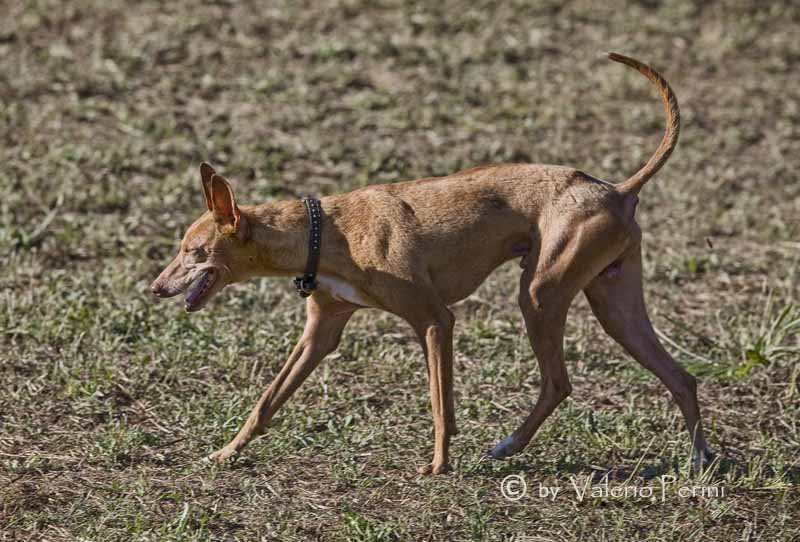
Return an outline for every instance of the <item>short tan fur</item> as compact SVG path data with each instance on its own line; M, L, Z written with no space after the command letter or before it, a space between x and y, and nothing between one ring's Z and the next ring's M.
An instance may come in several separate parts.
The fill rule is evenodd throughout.
M335 351L344 328L354 311L366 308L382 309L404 318L416 332L426 357L434 426L433 460L419 469L421 473L439 473L447 470L450 439L456 431L453 386L453 332L455 319L448 306L468 296L502 263L519 257L521 270L518 301L541 374L541 391L531 412L521 425L488 453L498 460L523 450L547 416L572 392L563 355L563 337L568 308L576 295L583 290L604 330L665 384L679 405L691 436L696 469L710 461L711 453L703 434L694 378L677 364L660 343L647 316L642 290L641 233L634 217L639 190L666 162L677 142L680 124L677 100L664 78L647 65L613 52L608 56L643 73L662 95L668 125L660 146L639 172L616 186L567 166L512 164L479 167L442 177L366 187L348 193L322 198L323 230L319 287L307 300L307 320L303 334L279 373L263 394L242 428L230 443L210 457L223 462L264 431L272 417L329 352ZM201 165L201 179L207 210L187 231L178 255L152 284L153 293L165 298L189 289L185 308L196 311L225 286L257 276L292 276L302 273L307 259L309 220L301 200L239 207L230 184L207 164Z

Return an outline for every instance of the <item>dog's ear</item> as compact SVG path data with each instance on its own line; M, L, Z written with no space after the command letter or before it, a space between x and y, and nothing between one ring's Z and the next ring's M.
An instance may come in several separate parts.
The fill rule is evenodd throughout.
M207 208L209 211L213 211L212 201L211 180L216 171L207 163L203 162L200 167L201 178L204 195Z
M213 174L211 178L211 203L214 220L220 228L223 233L227 233L234 234L239 232L241 219L241 214L236 203L232 188L227 180L217 174Z

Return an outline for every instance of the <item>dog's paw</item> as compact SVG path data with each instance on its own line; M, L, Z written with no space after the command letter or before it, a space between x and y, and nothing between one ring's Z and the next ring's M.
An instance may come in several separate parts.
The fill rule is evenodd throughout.
M209 455L206 459L211 462L219 464L223 464L237 454L236 450L227 446Z
M431 463L426 465L423 465L417 468L417 473L424 475L435 475L442 474L450 470L450 466L445 463L439 464Z
M698 475L703 473L713 463L715 456L714 452L709 447L704 450L696 450L693 454L692 467L691 471L693 475Z
M501 441L488 452L489 457L498 460L507 458L517 453L520 448L518 443L512 434Z

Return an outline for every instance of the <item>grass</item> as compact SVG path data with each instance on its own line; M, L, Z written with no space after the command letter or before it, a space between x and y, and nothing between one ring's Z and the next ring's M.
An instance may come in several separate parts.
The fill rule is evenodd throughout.
M0 27L0 540L226 540L800 540L800 432L800 288L800 161L797 156L800 50L796 34L800 11L790 3L661 1L619 2L444 2L424 4L344 1L323 3L55 1L9 3ZM602 178L621 181L653 151L662 131L661 107L641 77L594 54L615 49L653 63L666 74L680 99L684 123L680 146L667 166L644 191L638 213L644 230L646 291L652 317L673 356L699 376L701 405L718 461L702 479L687 477L689 443L677 408L662 386L605 337L581 298L572 309L565 345L574 391L521 456L507 462L487 462L483 452L522 421L538 393L539 375L515 305L516 265L501 267L476 294L457 306L456 398L460 434L453 440L453 473L433 478L418 477L414 468L430 458L432 434L422 353L406 325L391 316L365 311L348 326L342 344L279 414L273 427L229 467L210 466L200 460L232 436L299 336L305 316L288 280L260 280L225 291L208 310L189 316L175 303L154 303L146 287L176 249L181 232L203 208L197 166L207 159L232 180L243 203L343 191L367 184L444 174L484 162L525 161L576 165ZM600 483L605 475L612 487L657 486L663 475L676 478L663 500L575 497L570 484ZM501 482L508 475L523 475L531 494L515 503L502 497ZM696 485L724 488L724 496L684 498L677 488ZM555 501L537 497L539 485L563 488Z

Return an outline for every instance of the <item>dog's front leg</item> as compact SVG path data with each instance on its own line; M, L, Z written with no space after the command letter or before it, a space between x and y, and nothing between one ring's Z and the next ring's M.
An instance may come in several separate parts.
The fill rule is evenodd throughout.
M352 305L340 303L321 291L307 298L307 320L303 334L282 369L262 395L243 426L233 440L223 448L212 454L209 459L222 463L246 446L248 442L261 433L278 410L318 365L325 356L337 348L343 330L356 308Z
M427 362L432 411L434 422L434 457L431 463L417 468L420 474L441 474L449 468L448 457L450 437L455 433L455 422L453 388L453 354L452 343L455 318L445 306L434 317L422 318L411 323L420 339Z

